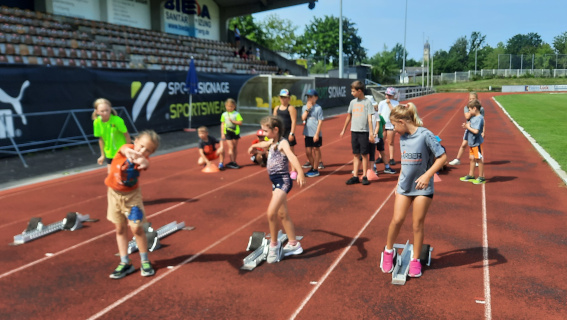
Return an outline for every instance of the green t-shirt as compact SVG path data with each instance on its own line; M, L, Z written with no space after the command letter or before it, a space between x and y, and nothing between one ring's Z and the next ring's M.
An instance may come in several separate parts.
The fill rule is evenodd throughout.
M227 130L232 131L237 135L240 133L240 126L235 124L234 124L228 120L229 116L233 121L242 121L243 119L239 112L235 111L229 112L225 111L221 116L221 120L224 124L224 134L226 134Z
M383 131L385 127L386 122L382 115L379 115L379 121L380 125L378 133L378 138L383 139Z
M127 133L127 128L122 118L118 117L120 116L111 115L107 122L103 122L100 116L95 119L93 123L94 136L103 140L104 144L104 152L106 158L113 159L116 153L120 148L120 147L126 143L126 138L124 134Z

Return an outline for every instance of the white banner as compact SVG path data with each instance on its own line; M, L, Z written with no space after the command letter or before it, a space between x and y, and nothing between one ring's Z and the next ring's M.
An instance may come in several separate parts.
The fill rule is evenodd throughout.
M567 91L567 85L516 85L514 86L502 86L502 92L544 92L563 91Z
M146 29L151 29L151 24L149 0L107 0L107 12L108 22L110 23Z
M69 16L98 21L101 20L100 1L98 0L46 0L47 11L57 15Z
M219 23L219 12L217 4L211 0L168 0L163 3L162 10L163 31L169 33L195 37L203 39L220 40Z

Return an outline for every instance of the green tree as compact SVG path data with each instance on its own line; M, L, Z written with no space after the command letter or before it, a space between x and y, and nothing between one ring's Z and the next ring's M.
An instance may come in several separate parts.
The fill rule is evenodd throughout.
M365 60L365 62L372 65L372 80L379 83L393 83L397 77L399 73L400 68L397 64L395 55L394 50L389 51L385 45L383 51L376 54L369 59Z
M502 60L499 67L499 55L506 54L506 48L503 42L499 42L495 48L491 48L490 46L487 46L486 56L484 57L482 62L483 64L483 68L492 69L508 68L509 56L502 57L501 56Z
M567 54L567 32L563 32L563 33L555 37L554 36L553 46L555 50L555 53L560 54Z
M295 34L298 28L291 20L281 18L276 14L271 14L258 24L264 36L267 48L273 51L284 52L291 54L293 54L297 38Z
M527 54L533 54L542 46L543 42L539 34L535 33L529 33L527 34L518 34L509 39L507 43L506 48L507 53L516 55Z
M481 70L483 66L482 62L483 58L487 51L483 50L486 45L485 41L486 37L479 32L471 32L471 36L469 41L468 66L467 64L468 70L475 70L475 59L476 63L477 70Z
M240 17L231 18L229 22L229 29L234 30L237 26L240 32L241 37L245 37L250 40L255 42L263 46L267 46L264 33L261 29L259 25L255 23L254 18L250 15L238 16Z
M467 70L468 60L468 42L465 35L464 37L459 37L450 49L448 53L448 60L446 65L448 72L451 72Z
M315 57L322 57L328 62L332 62L334 66L338 65L339 50L339 39L338 35L339 29L339 18L326 16L323 18L314 17L312 22L306 26L304 34L298 37L295 48L295 50L302 58ZM349 61L362 62L366 56L366 50L361 45L362 40L357 34L358 30L354 26L356 25L345 18L343 20L343 54L349 56Z

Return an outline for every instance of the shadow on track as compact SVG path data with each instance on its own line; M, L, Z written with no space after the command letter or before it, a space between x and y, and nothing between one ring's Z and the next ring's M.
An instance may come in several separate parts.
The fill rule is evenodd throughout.
M463 266L468 265L472 265L471 268L482 268L483 254L483 247L472 247L474 248L459 249L438 254L433 256L430 268L428 269L440 269ZM507 259L497 251L499 250L495 248L488 248L489 266L494 266L500 264L507 263Z

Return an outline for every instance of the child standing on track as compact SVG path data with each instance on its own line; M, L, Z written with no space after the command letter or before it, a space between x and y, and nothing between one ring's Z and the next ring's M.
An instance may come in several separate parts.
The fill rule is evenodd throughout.
M429 207L432 201L434 192L434 174L441 169L446 159L445 149L439 143L432 132L422 126L423 124L417 114L417 110L413 102L406 105L399 105L391 110L390 118L396 132L400 134L401 169L396 192L393 217L389 227L386 246L382 256L380 267L385 274L393 272L396 253L393 246L410 207L413 202L413 227L414 239L412 257L409 268L409 277L421 277L421 264L419 259L424 237L424 221Z
M468 139L469 151L470 167L468 175L460 178L461 181L469 181L475 184L484 184L486 181L484 177L484 168L482 148L483 138L482 134L484 126L484 118L480 113L481 106L479 100L473 100L467 104L471 117L468 121L462 124L462 127L468 131L467 137ZM477 179L474 178L474 171L476 165L479 169L479 175Z
M204 126L198 127L199 145L199 152L200 156L198 160L198 165L210 165L212 160L219 158L219 163L218 167L221 171L225 169L223 164L224 158L224 150L222 142L218 141L215 137L209 135L208 128ZM219 144L219 148L217 149L215 144Z
M392 87L388 87L385 93L386 99L381 101L378 107L378 111L382 116L386 122L385 129L385 136L386 140L389 150L389 165L395 165L394 155L395 149L394 141L396 132L390 120L390 114L392 109L400 103L396 100L393 100L396 94L396 90ZM385 163L386 159L382 158Z
M159 145L159 136L152 130L140 132L133 145L127 144L122 146L111 163L110 171L104 183L108 186L108 202L107 219L115 224L117 241L121 262L109 277L113 279L120 279L136 270L133 266L128 256L128 239L127 230L128 224L135 237L141 260L141 276L152 276L155 272L148 258L148 247L146 235L143 225L146 221L141 190L138 184L138 178L141 170L147 170L149 166L149 156L156 151Z
M352 118L351 131L351 139L352 151L354 156L353 163L353 177L346 181L347 185L359 183L358 172L360 161L359 156L362 160L363 173L362 182L363 185L369 185L370 183L367 177L369 147L373 147L374 137L373 132L369 131L372 129L372 114L374 111L371 101L365 97L364 92L365 87L363 83L357 80L351 84L351 93L355 98L350 103L344 126L340 134L341 139L344 134L349 123Z
M221 140L226 140L230 161L230 162L226 164L227 168L236 169L240 168L236 162L237 154L237 150L238 142L240 138L240 126L243 121L243 119L239 112L235 111L236 107L236 102L233 98L228 98L225 103L226 112L221 115Z
M458 151L457 156L456 158L449 162L449 165L460 165L460 158L465 150L468 146L468 130L465 130L462 143ZM467 122L471 117L470 111L468 107L468 102L467 104L464 108L464 115ZM475 100L478 100L478 96L476 92L470 92L468 101L469 103ZM484 109L481 105L480 113L483 117L484 119ZM485 129L483 126L482 137L484 138L485 133L484 130Z
M311 89L306 92L307 102L302 109L302 120L306 122L303 131L305 142L305 150L309 165L311 168L306 174L307 177L315 177L320 175L318 169L321 157L320 147L322 146L322 134L321 130L323 119L323 109L316 103L318 99L318 94L316 90ZM306 163L303 167L304 167L308 164Z
M376 164L379 164L380 162L384 162L385 168L383 172L389 174L394 174L397 172L391 168L388 162L380 161L378 160L385 159L384 139L383 134L386 122L382 116L378 111L378 105L374 100L373 105L376 111L373 116L373 130L375 138L375 143L376 149L372 148L374 146L371 146L370 160L374 162L374 170L378 175ZM380 155L380 158L374 160L375 151L378 151Z
M102 165L105 161L107 164L107 170L110 171L110 165L115 155L122 145L131 143L131 138L124 123L123 119L117 116L117 112L113 109L109 100L102 98L98 98L93 104L95 110L92 115L94 136L99 138L99 144L101 155L97 160L98 165Z
M279 96L280 100L280 105L275 108L272 115L280 117L284 126L284 130L285 131L281 132L283 138L287 139L290 147L291 151L294 152L294 147L297 143L295 135L296 124L297 118L297 112L296 107L290 104L290 93L288 89L282 89ZM295 180L297 176L297 172L291 168L290 174L293 180Z
M289 172L289 163L298 171L297 182L302 187L305 183L305 177L299 161L290 148L287 140L281 135L284 131L284 127L281 119L275 116L269 116L261 119L261 125L267 136L270 140L261 142L251 146L248 151L252 154L252 149L257 147L268 149L267 169L272 185L272 197L268 207L267 213L271 238L271 241L267 258L267 263L274 263L280 261L282 256L297 255L303 252L300 242L296 240L295 229L294 225L289 215L287 204L287 195L290 191L292 187L292 182ZM289 240L286 246L282 249L277 237L277 220L280 219Z

